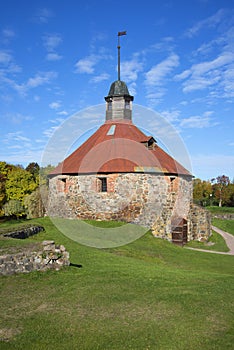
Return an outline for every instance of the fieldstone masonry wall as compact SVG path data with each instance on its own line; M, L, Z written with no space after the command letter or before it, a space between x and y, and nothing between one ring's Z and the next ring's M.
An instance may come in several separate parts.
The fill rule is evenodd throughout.
M198 206L199 205L192 204L190 208L189 217L190 227L191 225L190 233L191 235L190 240L206 241L209 237L211 233L211 215L208 211L203 208Z
M172 239L172 220L174 224L182 218L188 221L188 240L208 238L210 233L210 226L207 212L199 209L192 206L192 181L191 177L186 177L166 176L159 174L135 173L101 175L95 174L74 176L64 175L59 175L50 179L48 215L57 217L102 220L116 220L129 222L139 224L151 228L154 236L170 240ZM107 178L107 192L101 192L101 186L100 184L102 176Z
M25 273L33 271L45 271L49 269L59 270L61 267L70 265L69 258L69 254L63 245L55 245L54 241L44 241L37 251L26 251L15 254L7 254L0 256L0 275L10 275L16 273Z

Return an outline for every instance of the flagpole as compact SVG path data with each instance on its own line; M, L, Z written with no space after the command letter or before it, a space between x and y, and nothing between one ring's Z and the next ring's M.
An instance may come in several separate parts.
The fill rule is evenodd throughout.
M118 35L118 47L117 45L118 51L118 79L120 82L120 35Z
M118 79L120 82L120 36L125 35L126 35L126 31L121 31L123 32L118 32L118 47L117 45L118 53Z

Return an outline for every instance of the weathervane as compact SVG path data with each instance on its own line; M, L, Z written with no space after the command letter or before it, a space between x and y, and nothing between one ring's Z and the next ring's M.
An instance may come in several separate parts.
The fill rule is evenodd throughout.
M117 45L118 51L118 79L120 82L120 36L128 34L125 32L127 31L121 31L123 32L118 32L118 47Z

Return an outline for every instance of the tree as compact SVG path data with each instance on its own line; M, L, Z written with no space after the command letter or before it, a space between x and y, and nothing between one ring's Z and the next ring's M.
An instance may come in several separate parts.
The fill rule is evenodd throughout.
M209 202L210 204L210 200L212 192L212 186L210 182L208 181L202 181L202 180L198 178L193 180L193 198L195 202L203 206L206 206Z
M228 185L228 191L229 195L228 206L234 207L234 183L232 183Z
M0 216L4 214L3 207L3 206L7 199L6 194L6 183L8 172L14 167L4 162L1 161L0 164Z
M25 209L20 200L15 199L11 199L6 203L4 204L3 208L5 216L16 217L17 219L22 216L25 216Z
M33 175L34 179L35 181L36 179L39 175L40 168L38 164L39 163L34 162L30 162L32 163L29 163L25 170L29 172Z
M6 196L7 200L14 199L22 201L26 195L30 194L31 193L38 187L38 183L35 182L33 175L29 172L21 168L15 167L9 172L8 173L5 185Z
M220 207L222 207L222 205L228 202L230 195L229 191L228 190L228 185L230 184L230 180L228 176L222 175L223 176L219 176L214 179L210 180L213 182L215 182L213 186L214 194L215 198L218 200L219 206Z
M38 187L35 191L28 195L24 198L24 205L26 209L27 217L28 219L42 217L45 215L47 203L48 190L46 185L41 185L43 186Z
M40 184L47 184L48 186L48 174L56 167L49 164L45 167L41 167L40 170Z

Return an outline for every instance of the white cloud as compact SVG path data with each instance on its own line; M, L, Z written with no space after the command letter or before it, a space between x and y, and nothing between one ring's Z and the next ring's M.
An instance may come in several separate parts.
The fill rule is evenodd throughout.
M49 61L57 61L62 59L62 56L56 53L49 53L46 55L46 59Z
M22 135L22 131L19 131L15 132L11 132L6 134L4 140L5 143L8 144L12 142L12 141L15 142L19 141L22 142L30 142L30 139L27 137Z
M191 69L187 69L186 71L185 69L182 73L175 75L174 80L178 81L183 80L187 78L191 75Z
M60 108L61 106L61 102L60 101L56 101L51 103L50 102L49 106L51 109L56 110Z
M54 16L53 15L52 11L46 8L42 8L38 10L33 19L34 22L39 23L48 23L49 19Z
M11 149L9 153L5 150L2 153L0 150L0 159L4 159L7 162L11 164L19 164L19 163L26 167L29 163L33 162L37 162L39 165L41 161L42 151L42 149L38 147L38 144L37 147L32 147L32 146L27 148L23 146L21 147L15 147Z
M98 76L93 77L91 80L91 82L96 83L98 83L109 79L110 77L110 75L106 73L103 73Z
M229 97L233 98L234 96L234 65L233 67L227 70L223 73L223 78L221 82L221 86L223 87L224 91L224 97Z
M30 115L18 113L8 113L4 115L3 114L3 118L11 123L16 124L24 124L22 123L27 122L33 120L34 118Z
M4 78L4 82L8 84L9 85L20 94L24 95L29 90L33 88L36 88L43 85L51 83L51 81L57 77L57 73L52 71L49 71L45 72L39 72L33 77L28 79L25 83L19 84L17 83L13 80L8 78Z
M100 61L105 60L111 60L112 58L112 56L108 54L107 50L103 48L100 48L98 54L91 54L77 61L75 65L75 73L82 73L93 74L95 69L95 67Z
M52 136L57 129L59 129L60 126L53 126L43 131L43 135L44 135L48 138L52 137Z
M146 98L152 102L150 102L153 106L154 104L155 103L160 102L160 101L165 94L166 90L166 89L161 87L157 87L157 91L150 92L146 94Z
M43 37L43 42L44 46L48 52L46 56L46 60L51 61L57 61L62 59L62 56L57 53L56 50L58 46L63 42L62 37L58 34L48 34Z
M8 28L4 29L3 28L2 33L5 38L11 38L15 37L15 32L12 30Z
M158 64L154 66L145 74L146 78L145 83L150 86L158 85L162 85L163 84L166 77L170 74L173 69L179 65L179 59L178 55L174 54L171 54L168 58Z
M131 59L133 60L126 61L122 61L120 69L121 73L121 78L123 78L123 80L127 82L136 81L138 77L138 73L142 71L143 69L143 64L140 62L135 58Z
M224 17L226 13L227 12L223 9L219 9L215 14L201 21L197 22L194 26L187 30L186 34L184 35L190 38L197 34L197 33L205 27L205 28L214 27L218 25Z
M168 120L170 122L178 121L178 117L180 116L181 112L178 110L166 110L161 112L160 111L160 115L164 118Z
M9 64L12 60L12 56L8 53L3 51L0 51L0 64L5 64L5 65Z
M146 96L148 100L149 105L152 109L156 105L160 103L167 90L164 86L165 86L171 73L179 64L179 56L173 53L167 57L167 58L151 68L148 72L145 73L145 83L147 91Z
M197 90L202 90L211 87L211 86L219 88L221 85L225 85L228 87L226 89L227 93L233 93L234 84L232 84L232 78L230 78L230 74L233 74L231 68L233 65L234 57L234 53L230 52L224 52L212 60L199 63L192 65L191 68L184 71L182 73L175 76L175 80L185 80L183 83L183 92L189 92Z
M51 119L48 121L54 124L62 124L65 120L65 118L60 117L56 117L58 118Z
M33 77L28 79L28 80L25 85L28 88L34 88L48 83L58 75L54 72L50 71L47 72L40 72Z
M49 51L54 51L62 42L62 37L58 34L48 34L43 37L44 43L45 48Z
M95 55L91 55L79 60L75 65L75 72L78 73L85 73L90 74L94 73L94 68L99 61L99 56Z
M218 123L213 120L212 121L211 115L213 115L213 111L205 111L202 116L192 116L188 118L185 118L180 121L180 127L185 128L200 128L211 127L217 125Z
M64 116L68 115L68 112L64 110L57 113L59 115L64 115Z
M136 90L137 84L134 82L133 82L129 84L128 87L128 88L130 95L135 96L136 96L137 92Z

